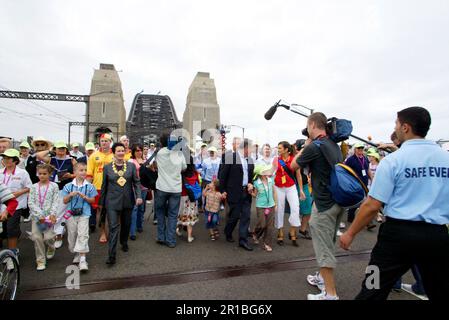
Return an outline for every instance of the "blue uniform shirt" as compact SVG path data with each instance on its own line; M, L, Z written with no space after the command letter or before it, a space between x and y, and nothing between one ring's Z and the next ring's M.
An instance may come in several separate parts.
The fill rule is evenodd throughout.
M417 221L423 221L433 224L441 225L449 223L449 153L442 150L436 143L422 139L405 141L400 149L388 156L379 163L369 196L385 204L384 212L387 217L404 220Z
M76 178L70 183L64 186L62 193L64 198L65 197L72 192L78 191L83 194L87 196L88 198L92 198L96 197L98 193L97 194L96 188L85 180L82 186L78 187L76 184ZM79 196L74 196L71 200L67 205L67 210L73 209L77 209L82 208L83 212L82 216L91 217L91 208L90 204Z

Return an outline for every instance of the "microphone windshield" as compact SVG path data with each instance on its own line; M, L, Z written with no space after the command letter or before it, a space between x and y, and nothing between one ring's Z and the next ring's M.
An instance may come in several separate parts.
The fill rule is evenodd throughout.
M275 113L276 113L277 109L277 105L273 106L266 112L264 116L266 120L271 120Z

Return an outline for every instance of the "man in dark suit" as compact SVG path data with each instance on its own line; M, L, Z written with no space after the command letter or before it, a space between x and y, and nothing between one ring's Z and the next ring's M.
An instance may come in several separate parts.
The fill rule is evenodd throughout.
M253 249L248 243L248 231L250 223L251 205L252 199L250 193L253 188L252 181L254 169L254 164L252 159L249 155L249 140L245 139L243 143L238 146L237 150L233 152L228 152L223 155L222 161L219 172L220 188L220 192L226 193L229 210L229 217L224 231L228 242L233 242L232 233L240 219L239 228L239 246L251 252Z

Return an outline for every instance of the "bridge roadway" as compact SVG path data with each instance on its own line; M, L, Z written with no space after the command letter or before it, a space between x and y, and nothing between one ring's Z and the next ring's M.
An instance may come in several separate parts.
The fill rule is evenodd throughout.
M107 245L100 244L98 231L92 234L89 243L91 252L88 256L89 270L86 274L81 274L81 285L79 290L69 290L65 287L66 277L66 267L70 265L73 258L67 248L67 241L57 252L53 260L49 261L47 269L41 273L35 270L34 251L31 240L22 238L19 245L21 252L21 281L18 299L167 299L181 300L185 299L202 300L206 299L229 300L249 299L274 300L305 300L308 293L318 293L317 289L307 284L306 276L316 271L312 241L303 239L299 240L299 247L294 247L287 241L283 248L274 243L273 252L269 253L257 246L253 252L246 252L235 244L226 242L223 236L217 241L210 241L204 225L204 217L200 216L200 222L194 226L195 241L188 243L185 235L178 239L178 245L173 249L155 243L156 227L152 223L150 203L146 214L150 219L145 221L143 233L139 234L136 241L129 241L130 250L127 254L118 249L117 264L109 268L105 263L107 256ZM351 299L358 293L371 250L375 242L378 227L373 231L363 231L353 245L352 251L348 252L338 249L338 256L339 265L336 271L336 282L340 299ZM389 297L393 300L417 299L405 292L393 293ZM406 283L411 283L412 278L409 272L404 278ZM22 224L23 231L30 229L30 224ZM219 230L224 229L224 219Z

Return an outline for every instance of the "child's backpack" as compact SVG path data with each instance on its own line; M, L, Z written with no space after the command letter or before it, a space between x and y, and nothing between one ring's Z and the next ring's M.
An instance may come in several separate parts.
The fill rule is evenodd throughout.
M194 181L196 182L192 185L188 183L183 175L182 177L183 183L187 192L189 199L190 202L194 202L200 199L202 195L202 190L201 186L198 181Z
M330 191L333 199L337 204L346 209L355 208L359 206L364 200L368 193L368 189L355 172L349 167L342 163L332 164L326 154L321 148L322 142L316 139L313 143L318 147L332 168L330 179L329 191Z

